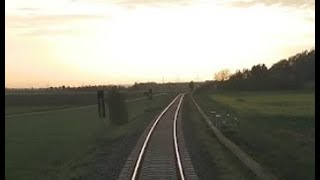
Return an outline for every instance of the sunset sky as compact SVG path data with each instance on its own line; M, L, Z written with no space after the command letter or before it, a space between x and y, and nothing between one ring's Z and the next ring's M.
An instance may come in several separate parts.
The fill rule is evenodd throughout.
M69 86L107 84L130 84L149 81L160 82L192 81L212 80L214 73L221 69L228 68L232 72L237 69L250 68L253 64L264 63L269 67L274 63L295 54L315 47L315 9L314 0L215 0L208 1L192 0L67 0L5 0L5 87L43 87L64 85Z

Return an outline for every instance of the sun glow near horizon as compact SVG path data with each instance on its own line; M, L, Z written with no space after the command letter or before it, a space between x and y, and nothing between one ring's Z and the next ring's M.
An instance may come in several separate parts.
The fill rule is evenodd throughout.
M34 15L27 14L16 1L12 0L6 8L6 55L5 59L6 77L5 85L9 87L37 87L62 85L101 84L132 84L137 81L151 81L162 82L163 77L168 81L175 82L178 76L181 81L195 80L197 75L202 80L212 79L215 72L223 68L227 68L233 71L237 69L248 68L257 63L264 63L269 67L279 60L314 47L315 26L314 19L314 8L297 8L277 5L266 5L259 3L246 7L239 7L216 3L199 3L199 1L191 1L185 4L173 3L160 4L126 3L118 4L113 1L106 2L98 1L77 1L73 2L64 0L57 1L56 6L49 6L56 3L48 0L48 4L37 4L38 0L28 5L39 10L30 10ZM66 9L58 11L59 3L63 4ZM48 9L52 11L43 11Z

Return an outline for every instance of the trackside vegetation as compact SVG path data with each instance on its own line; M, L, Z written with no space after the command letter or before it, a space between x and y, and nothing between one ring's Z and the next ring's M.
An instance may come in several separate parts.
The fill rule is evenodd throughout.
M196 100L210 118L210 111L214 110L218 113L222 115L222 119L227 118L227 111L232 118L237 117L239 121L238 126L238 131L231 133L225 133L225 135L242 148L246 152L265 167L266 167L280 179L314 179L315 167L315 106L314 108L315 99L314 92L296 91L248 92L237 92L219 92L202 94L195 95ZM213 123L215 118L212 118Z
M143 99L126 102L128 113L128 123L121 126L113 125L108 117L104 119L99 118L97 111L97 107L92 107L63 111L52 111L40 114L35 114L6 117L5 130L5 180L24 179L29 180L39 179L43 180L50 179L80 179L86 178L88 174L97 174L95 164L99 160L106 162L111 160L101 158L113 154L113 144L122 144L124 137L129 137L133 134L139 135L143 129L153 118L158 113L172 100L175 94L167 94L154 97L152 104L146 102L149 100ZM116 159L118 166L108 166L110 171L103 167L107 172L116 172L119 165L121 168L121 161ZM23 107L28 108L23 112L34 112L26 106L22 106L20 104L16 105L23 111ZM9 112L16 107L9 103L5 110ZM124 152L118 151L117 153L125 159L128 152ZM44 101L42 102L38 99L36 103L40 104L44 104L51 101ZM79 105L90 104L90 102L84 102ZM97 97L93 96L94 104ZM134 144L135 139L131 139L132 143ZM37 100L37 94L33 96ZM72 106L78 106L75 102ZM53 106L58 107L59 103ZM49 104L47 109L51 109ZM140 98L144 95L141 93ZM30 101L31 104L36 102Z

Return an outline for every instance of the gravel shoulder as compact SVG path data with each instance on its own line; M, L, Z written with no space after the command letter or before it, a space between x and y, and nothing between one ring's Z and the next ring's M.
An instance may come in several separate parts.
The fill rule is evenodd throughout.
M157 113L148 113L147 115L138 117L134 120L131 125L134 126L123 136L114 140L110 141L103 138L98 139L96 144L96 150L92 153L94 157L88 166L86 174L78 176L73 179L93 179L98 180L102 179L115 180L117 179L127 158L134 147L140 136L153 118Z

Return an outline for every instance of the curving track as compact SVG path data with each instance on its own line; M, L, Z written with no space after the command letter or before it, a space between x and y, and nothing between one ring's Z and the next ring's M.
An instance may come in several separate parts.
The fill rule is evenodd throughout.
M161 113L148 127L142 135L127 160L119 176L119 180L132 179L130 180L143 179L150 179L154 180L159 179L179 179L183 180L188 179L197 179L194 169L184 142L181 124L181 118L179 115L184 94L179 94Z

